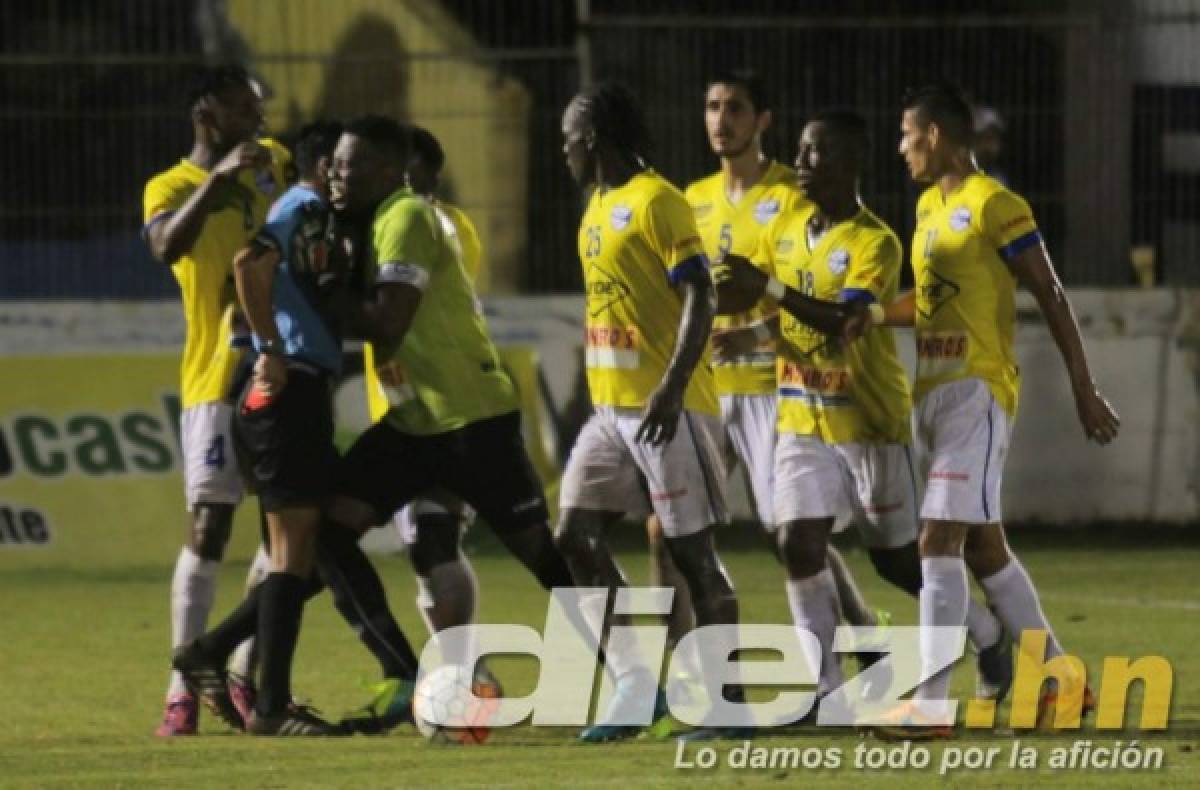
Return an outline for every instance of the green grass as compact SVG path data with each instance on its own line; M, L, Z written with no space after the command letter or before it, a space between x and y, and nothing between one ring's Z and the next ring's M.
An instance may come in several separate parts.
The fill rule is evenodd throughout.
M721 762L711 771L675 769L675 743L646 740L591 748L574 743L574 731L521 727L498 731L485 746L453 748L428 744L408 727L388 737L321 741L254 739L228 734L206 717L202 737L164 741L153 737L166 676L169 555L156 565L121 566L116 546L111 557L97 557L91 568L67 562L47 563L34 552L0 558L0 786L341 786L634 787L685 785L702 779L734 785L766 783L924 787L936 782L940 746L934 746L933 769L872 772L853 768L854 747L884 745L878 740L809 732L788 737L759 739L754 745L841 748L844 762L840 770L729 769L723 759L736 744L718 744ZM1021 740L1041 751L1043 765L1053 747L1089 737L1097 746L1133 739L1165 749L1165 768L1156 772L1007 770L1011 736L966 730L952 747L1001 746L999 765L991 771L956 771L948 781L979 786L1198 785L1200 779L1200 666L1195 650L1200 604L1196 591L1197 545L1176 538L1129 539L1120 534L1079 533L1050 540L1021 534L1013 541L1042 591L1045 607L1067 649L1097 671L1104 656L1160 654L1168 658L1176 671L1172 723L1167 734L1082 732L1065 737L1029 736ZM295 688L333 716L365 702L362 684L376 676L372 661L323 596L307 610L295 671ZM480 620L542 625L546 598L527 575L482 536L473 536L475 564L482 583ZM779 569L767 555L748 546L732 546L724 555L738 588L745 622L789 623ZM426 636L413 606L414 586L404 557L379 560L397 616L416 643ZM861 551L850 550L847 558L873 603L893 610L899 624L915 622L915 604L878 581ZM239 595L245 560L230 560L222 573L217 613L226 612ZM509 660L493 664L511 691L532 687L534 663ZM645 580L645 558L633 543L621 552L623 563L635 581ZM968 661L955 676L955 691L965 699L973 677ZM249 539L243 535L230 554L245 558Z

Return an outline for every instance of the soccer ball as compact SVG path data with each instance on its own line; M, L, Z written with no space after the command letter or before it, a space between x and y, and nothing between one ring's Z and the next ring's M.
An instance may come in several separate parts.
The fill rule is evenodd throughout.
M477 697L473 691L472 673L464 666L451 664L439 667L421 678L414 692L413 710L416 727L429 741L441 743L481 744L490 736L490 730L486 725L497 708L499 700Z

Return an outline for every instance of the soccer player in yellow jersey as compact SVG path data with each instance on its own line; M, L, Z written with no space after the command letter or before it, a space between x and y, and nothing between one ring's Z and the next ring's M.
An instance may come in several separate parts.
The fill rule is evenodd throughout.
M782 217L808 204L791 169L764 156L762 139L772 121L772 110L762 78L751 70L736 70L715 75L707 84L704 97L704 119L710 147L720 160L720 171L690 184L684 194L692 208L709 259L719 260L728 254L752 256L760 237ZM713 318L712 353L716 387L726 442L726 459L740 464L761 526L770 545L774 545L772 498L777 409L774 335L778 335L778 311L773 301L764 300L744 313ZM653 515L647 523L651 550L652 579L680 590L668 621L668 645L674 645L692 626L694 618L683 581L670 561L657 520ZM849 624L865 626L877 621L836 548L830 546L830 567L838 584L840 608ZM862 653L862 661L873 662L879 653Z
M181 290L187 329L182 365L182 440L187 504L192 516L187 540L176 563L171 596L173 648L191 641L203 631L214 597L217 568L229 536L233 511L243 492L230 436L231 406L226 402L239 355L230 344L234 295L232 257L260 229L272 201L286 189L284 170L290 158L284 148L270 140L256 139L263 122L261 97L244 69L233 65L204 69L188 98L194 137L193 150L180 163L150 179L144 193L144 235L155 258L171 266ZM158 735L194 734L196 725L196 700L186 690L178 673L174 673L168 690L167 709Z
M894 325L915 325L918 359L915 390L917 439L924 452L927 486L920 512L923 523L920 543L924 583L921 593L921 625L962 626L967 598L964 555L1005 627L1018 639L1029 628L1047 632L1045 660L1062 654L1030 578L1005 541L1000 506L1002 471L1018 400L1019 376L1013 348L1016 284L1024 284L1035 296L1065 362L1084 436L1104 445L1116 436L1120 421L1093 379L1076 322L1027 202L977 169L971 151L971 110L955 88L935 84L905 96L899 149L914 180L929 186L919 200L911 255L916 289L888 307L883 320ZM907 723L952 722L954 710L932 701L945 699L949 673L943 673L918 688L918 705ZM1064 689L1049 688L1043 696L1043 713L1061 692L1090 708L1091 693L1080 683ZM939 646L922 641L923 656L933 655Z
M580 226L578 243L587 294L585 344L588 384L595 412L579 434L564 471L557 539L578 586L616 588L628 584L606 542L606 529L624 513L645 513L649 505L661 521L668 551L687 583L699 624L737 623L738 613L733 587L717 555L712 537L715 525L726 522L718 410L712 373L704 358L715 304L707 261L691 210L681 193L645 164L648 137L640 107L625 88L607 83L577 95L566 108L562 124L566 162L575 181L592 192ZM608 665L616 679L616 692L606 713L580 736L587 742L633 737L640 729L626 724L663 699L657 688L657 672L635 662L629 630L621 629L606 644ZM604 615L608 596L604 593L584 602ZM741 686L727 686L726 699L741 699Z

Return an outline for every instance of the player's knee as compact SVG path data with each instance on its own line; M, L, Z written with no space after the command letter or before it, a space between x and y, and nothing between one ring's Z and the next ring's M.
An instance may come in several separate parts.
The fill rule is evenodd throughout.
M806 578L822 571L826 566L826 558L828 542L828 532L821 526L806 522L789 522L781 525L777 538L780 555L791 576L795 578Z
M229 504L219 504L199 503L194 507L190 533L190 547L197 555L206 560L221 560L231 534L234 506Z
M918 541L919 545L919 554L921 558L943 556L962 556L967 535L968 525L955 522L941 521L927 521L922 528Z
M1010 553L1001 527L997 524L988 524L972 528L966 537L963 554L965 563L976 578L985 578L1003 569L1010 560Z
M914 541L899 547L891 548L868 548L868 555L879 576L900 589L914 596L919 593L922 582L920 564L916 542Z
M597 527L584 511L573 509L567 509L562 514L557 528L554 533L554 543L559 552L570 561L590 555L592 547L596 542Z
M669 556L693 592L703 590L708 597L733 595L732 586L717 554L710 527L700 532L684 536L665 538Z
M417 539L410 549L410 560L416 574L427 577L435 566L458 561L461 529L459 516L449 513L421 514L417 519Z

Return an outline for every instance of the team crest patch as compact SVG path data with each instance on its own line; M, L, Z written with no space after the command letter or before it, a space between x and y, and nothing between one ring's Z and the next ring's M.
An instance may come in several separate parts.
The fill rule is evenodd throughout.
M755 206L753 212L754 217L758 224L763 225L767 224L780 210L780 202L776 199L769 199L758 202Z
M255 173L255 182L260 192L269 195L273 194L276 190L276 186L275 181L270 171L266 170L257 170Z
M610 215L610 219L613 230L620 231L627 227L632 217L632 209L627 206L619 205L613 208Z
M790 238L781 238L776 243L776 254L785 255L791 252L794 246L794 241Z
M970 223L971 219L971 213L969 209L965 207L959 207L952 212L949 219L949 224L952 230L960 232L966 230Z
M843 274L847 269L850 258L849 252L841 247L831 252L827 260L828 267L833 274L839 276Z

